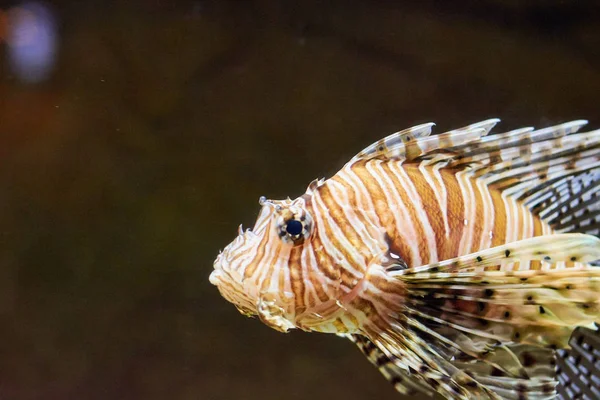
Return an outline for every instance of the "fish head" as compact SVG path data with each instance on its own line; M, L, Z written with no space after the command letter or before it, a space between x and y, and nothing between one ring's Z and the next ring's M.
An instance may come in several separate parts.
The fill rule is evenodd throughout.
M296 312L296 304L290 281L290 265L293 254L301 254L299 247L304 246L309 241L314 229L313 221L306 204L307 197L301 197L295 200L268 200L263 197L259 200L261 210L253 229L243 230L240 225L237 237L218 255L214 263L214 270L210 276L210 282L217 286L222 296L237 307L242 314L249 316L258 316L265 324L279 331L286 331L295 327L294 320Z

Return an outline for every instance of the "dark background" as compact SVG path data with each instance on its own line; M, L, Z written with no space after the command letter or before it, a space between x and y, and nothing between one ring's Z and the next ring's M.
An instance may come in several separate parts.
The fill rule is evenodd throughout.
M541 126L577 118L589 118L593 127L599 127L600 65L600 8L591 1L422 0L418 1L114 1L79 0L45 3L56 19L57 51L45 77L34 82L11 64L10 12L0 22L0 166L0 399L382 399L400 398L351 344L334 336L295 332L283 335L237 313L207 281L215 255L235 236L239 222L250 227L258 210L259 195L276 198L300 196L313 178L331 175L356 152L385 134L430 120L438 122L438 132L492 117L503 118L502 130L525 125ZM4 12L20 4L0 1Z

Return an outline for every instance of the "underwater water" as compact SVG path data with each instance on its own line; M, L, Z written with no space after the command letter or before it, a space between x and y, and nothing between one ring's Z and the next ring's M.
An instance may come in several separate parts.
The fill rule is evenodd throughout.
M257 1L0 1L0 399L316 399L402 399L351 343L330 335L295 332L284 335L239 314L208 281L217 252L235 237L239 223L249 226L256 218L259 197L280 198L300 196L312 179L331 176L360 149L386 134L423 122L436 121L439 132L496 116L507 130L525 125L545 126L573 119L590 119L590 128L599 128L600 60L600 6L595 2L468 0L293 2Z

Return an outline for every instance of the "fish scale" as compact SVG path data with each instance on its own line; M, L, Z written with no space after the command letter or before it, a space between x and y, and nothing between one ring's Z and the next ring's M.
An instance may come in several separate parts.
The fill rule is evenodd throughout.
M585 396L585 389L600 390L600 352L592 364L580 352L600 349L600 339L571 343L574 349L559 352L559 375L555 375L555 349L569 348L569 337L576 327L593 327L600 313L600 269L593 266L600 260L600 147L600 131L578 132L588 122L577 120L538 130L523 128L503 133L491 133L499 119L491 119L432 136L433 123L416 126L385 137L359 152L334 177L312 181L305 194L293 200L260 200L261 211L253 230L239 232L238 237L217 257L210 280L244 315L258 315L266 325L283 332L293 329L332 333L351 339L400 393L437 393L450 399L550 399L559 396ZM600 337L593 332L584 338Z

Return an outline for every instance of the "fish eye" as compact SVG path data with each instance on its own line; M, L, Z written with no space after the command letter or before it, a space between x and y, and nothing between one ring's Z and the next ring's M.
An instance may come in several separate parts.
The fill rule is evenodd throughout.
M303 229L303 225L300 221L293 219L292 219L287 222L286 227L286 231L289 235L294 236L300 235L302 233Z
M304 242L304 240L310 236L312 231L312 219L307 214L301 215L293 215L293 214L285 217L281 216L277 223L278 227L279 236L285 243L293 243L294 245L298 245Z

